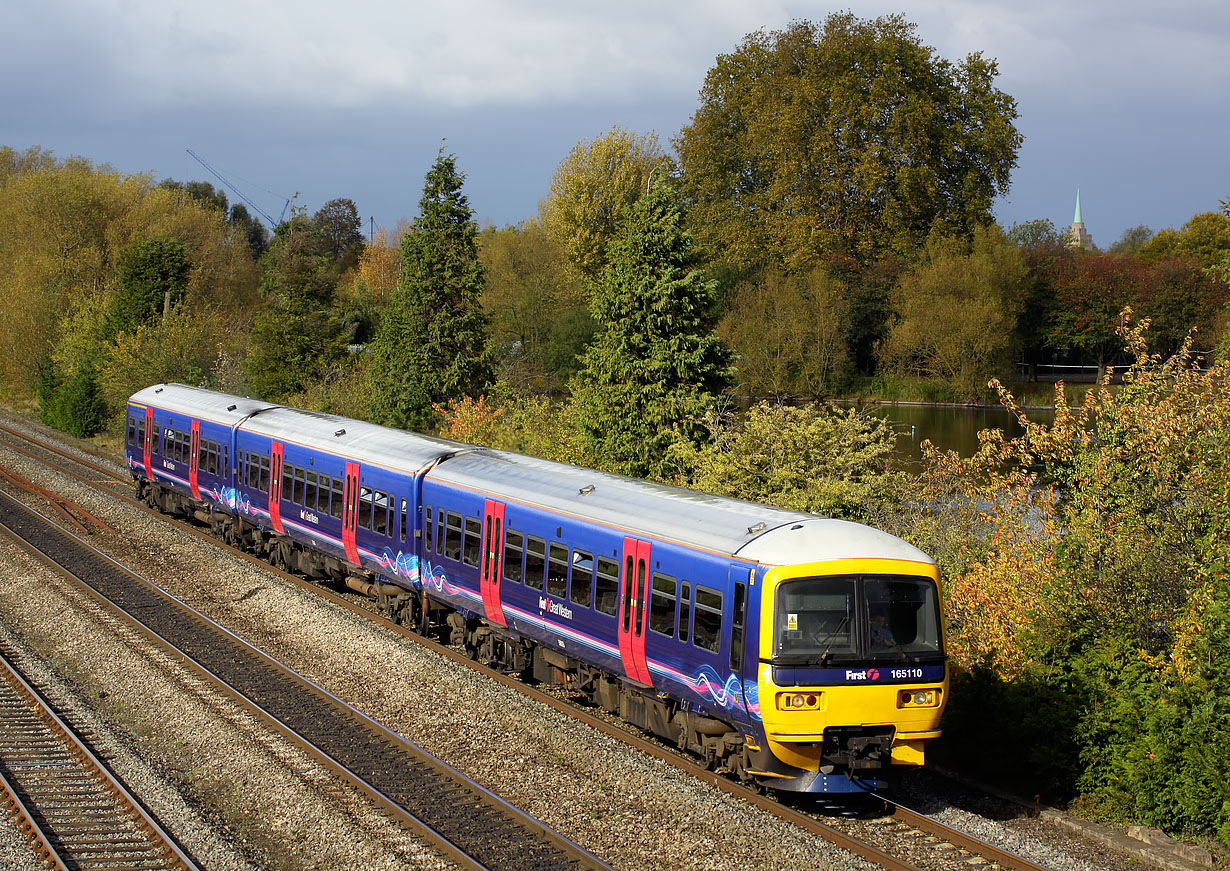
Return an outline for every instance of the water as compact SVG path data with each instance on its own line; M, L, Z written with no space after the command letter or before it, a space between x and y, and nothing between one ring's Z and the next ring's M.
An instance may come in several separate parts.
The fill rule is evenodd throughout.
M972 456L978 449L978 431L985 429L1002 429L1009 438L1022 434L1022 430L1014 416L1001 407L985 407L910 405L871 405L863 410L871 414L891 421L898 434L898 450L911 464L921 461L920 443L927 439L942 450L954 450L964 457ZM1053 409L1029 409L1026 414L1032 420L1048 423L1053 422Z

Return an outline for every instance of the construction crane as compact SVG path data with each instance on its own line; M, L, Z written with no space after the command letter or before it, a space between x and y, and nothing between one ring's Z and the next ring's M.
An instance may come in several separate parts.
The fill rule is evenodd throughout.
M187 153L203 166L237 196L250 207L269 224L270 228L275 228L283 220L290 203L288 198L276 223L268 214L240 191L208 163L191 149L186 149Z

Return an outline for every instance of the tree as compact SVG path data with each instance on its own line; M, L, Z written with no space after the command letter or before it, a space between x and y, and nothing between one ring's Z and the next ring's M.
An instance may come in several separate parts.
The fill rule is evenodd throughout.
M789 276L774 268L741 283L733 290L733 298L716 332L736 353L739 394L759 398L816 397L832 391L848 371L847 333L850 322L850 306L843 283L832 278L825 269L818 267L801 276Z
M246 242L254 261L259 261L268 247L270 239L270 235L264 224L250 213L245 205L241 203L237 203L231 206L228 223L239 231Z
M699 445L707 438L702 418L717 406L731 381L730 354L713 333L715 284L693 268L694 240L683 230L684 217L672 188L660 181L628 211L609 247L607 263L592 294L591 311L601 331L582 359L582 366L571 385L588 461L599 467L634 476L669 477L674 467L666 452L676 438Z
M324 250L334 261L336 270L340 274L357 265L365 246L361 230L361 223L356 206L352 200L344 198L329 200L316 212L312 219L315 226L322 236Z
M436 407L450 400L478 396L491 381L493 367L485 336L486 319L480 304L486 278L476 250L478 233L467 198L461 190L465 176L457 171L455 157L441 152L426 176L419 216L402 240L403 273L372 344L373 416L380 422L409 429L430 430L437 420Z
M543 211L543 223L548 232L564 249L571 263L584 275L592 279L601 272L606 260L606 249L626 208L645 194L651 173L659 166L669 174L670 165L653 133L642 136L617 126L602 136L577 144L556 170Z
M1138 306L1147 290L1148 268L1136 258L1094 253L1079 253L1058 263L1052 284L1054 296L1047 318L1048 344L1052 347L1068 347L1084 353L1096 362L1100 379L1109 360L1123 345L1118 333L1122 323L1121 312L1125 306Z
M579 344L571 340L579 312L588 321L584 287L568 264L562 249L546 232L541 222L530 218L516 227L488 228L481 233L479 254L488 277L482 303L491 323L489 333L501 362L501 378L523 388L549 390L553 379L562 384L575 369L572 358L581 352L594 332L592 327L580 337Z
M770 250L791 270L846 254L866 263L888 252L909 253L921 245L934 227L968 238L975 227L990 221L994 197L1006 191L1022 138L1013 123L1017 116L1016 101L993 86L998 66L975 52L957 65L941 58L918 40L914 26L897 15L866 21L843 12L829 16L821 27L801 20L783 31L750 33L733 53L721 56L706 76L697 112L675 141L699 241L737 263L756 263Z
M243 364L248 383L257 396L270 401L284 401L308 387L322 371L346 354L345 338L332 308L338 277L331 255L323 250L320 233L311 221L300 214L279 226L265 259L261 284L262 306L253 323L248 354Z
M121 252L117 275L119 287L112 303L109 324L113 335L133 330L139 325L151 323L156 317L180 301L185 293L190 266L183 244L168 238L155 238Z
M1148 265L1170 257L1189 256L1206 269L1215 267L1230 250L1230 216L1224 212L1207 212L1194 215L1178 232L1171 229L1162 230L1140 249L1139 256Z
M1109 253L1124 255L1136 255L1153 238L1154 234L1150 228L1144 225L1140 225L1124 230L1119 239L1108 248Z
M978 228L968 249L962 241L940 236L930 239L921 263L902 278L893 295L898 318L880 352L886 366L949 381L961 398L976 398L991 377L1010 361L1017 318L1021 310L1026 268L1018 248L1010 243L995 225Z

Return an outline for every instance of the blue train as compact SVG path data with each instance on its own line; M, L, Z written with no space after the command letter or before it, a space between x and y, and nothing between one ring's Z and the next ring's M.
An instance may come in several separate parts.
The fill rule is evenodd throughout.
M159 384L136 393L128 404L126 455L140 498L164 512L195 518L228 542L265 555L277 566L348 585L375 598L390 617L425 632L439 632L490 666L576 688L595 704L701 757L715 770L767 788L788 792L847 793L883 788L892 769L923 764L925 744L936 737L949 686L935 562L897 537L859 524L791 512L176 384Z

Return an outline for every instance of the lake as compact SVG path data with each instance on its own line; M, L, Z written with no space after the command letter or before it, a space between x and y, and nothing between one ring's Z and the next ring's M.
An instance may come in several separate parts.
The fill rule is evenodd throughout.
M916 404L881 404L862 407L863 411L891 421L898 434L898 450L913 463L921 460L920 443L929 438L935 446L945 450L954 450L964 457L972 456L978 448L977 432L984 429L1002 429L1008 437L1019 435L1022 431L1015 418L1002 407L939 406ZM1054 410L1047 408L1031 408L1026 411L1030 419L1048 423L1053 422Z

